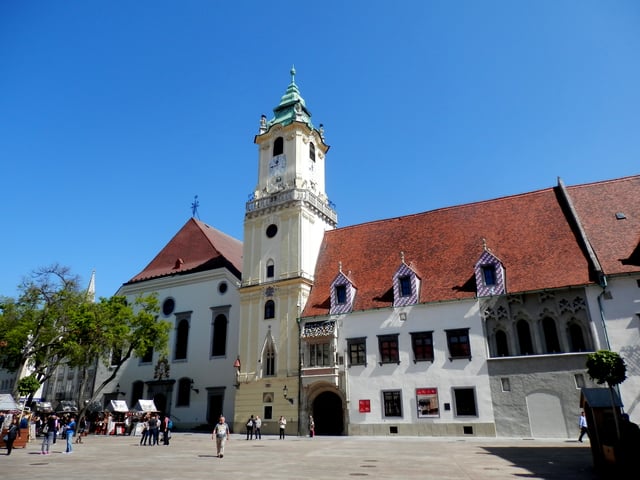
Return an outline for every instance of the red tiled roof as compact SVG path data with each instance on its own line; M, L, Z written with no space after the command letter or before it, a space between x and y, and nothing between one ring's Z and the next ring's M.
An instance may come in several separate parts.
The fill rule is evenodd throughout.
M240 279L242 266L242 242L192 217L147 266L127 283L132 283L170 275L189 273L196 271L203 271L217 268L226 267Z
M483 251L483 238L490 251L502 261L505 271L507 292L513 293L580 285L591 283L589 262L562 208L556 189L550 188L524 194L436 210L423 213L341 228L326 232L316 267L314 285L302 316L327 315L329 306L330 284L337 274L341 262L343 271L353 278L357 286L354 310L364 310L392 306L392 278L401 261L401 252L404 252L405 261L421 273L420 303L473 298L476 294L474 266Z

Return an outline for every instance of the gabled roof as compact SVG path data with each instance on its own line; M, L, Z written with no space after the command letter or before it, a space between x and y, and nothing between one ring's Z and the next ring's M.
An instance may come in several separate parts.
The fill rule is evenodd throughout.
M523 292L566 287L593 283L589 261L576 235L574 222L568 221L564 204L555 187L513 196L447 208L326 231L316 267L313 289L302 315L306 317L328 314L330 286L337 273L339 263L359 285L352 311L393 306L392 279L397 267L398 256L402 251L407 261L422 273L419 303L475 298L476 294L474 267L486 244L491 245L492 253L501 259L507 279L508 293ZM586 198L598 194L600 189L590 190L586 187L583 194Z
M181 229L145 268L130 280L127 284L173 275L191 273L219 268L227 268L239 279L241 278L242 260L242 242L194 218L190 218Z
M571 187L567 189L582 226L605 275L613 275L640 271L640 176L634 176ZM623 218L617 218L616 214L622 214Z

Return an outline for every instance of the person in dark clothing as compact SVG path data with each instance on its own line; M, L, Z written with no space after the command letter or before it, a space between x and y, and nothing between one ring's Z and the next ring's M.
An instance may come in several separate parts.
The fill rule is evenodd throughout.
M6 445L7 449L7 454L5 455L10 455L13 448L13 444L16 438L21 435L21 434L17 417L14 417L12 422L8 430L7 435Z

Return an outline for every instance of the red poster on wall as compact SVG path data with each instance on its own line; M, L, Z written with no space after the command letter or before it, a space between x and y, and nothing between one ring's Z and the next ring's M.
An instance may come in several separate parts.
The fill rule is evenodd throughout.
M362 413L370 413L371 410L370 405L370 400L359 400L359 412Z

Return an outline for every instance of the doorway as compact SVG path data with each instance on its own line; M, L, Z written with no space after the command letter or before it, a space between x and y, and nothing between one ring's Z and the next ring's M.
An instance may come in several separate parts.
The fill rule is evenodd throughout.
M344 435L343 405L340 396L330 391L320 393L313 401L312 408L312 414L314 418L315 428L316 435Z

